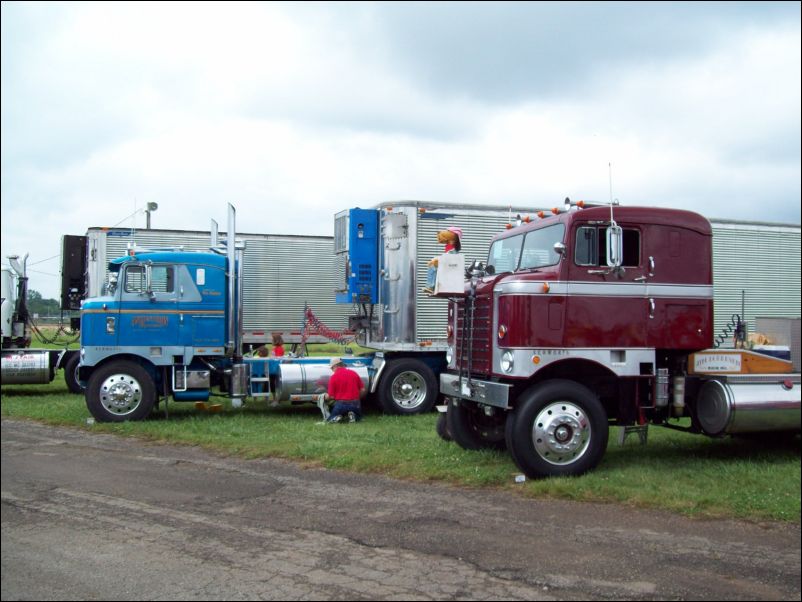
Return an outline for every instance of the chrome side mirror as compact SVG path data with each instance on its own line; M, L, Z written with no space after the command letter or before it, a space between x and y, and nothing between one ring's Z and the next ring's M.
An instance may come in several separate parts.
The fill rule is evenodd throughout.
M623 255L623 229L615 223L607 228L606 232L607 240L607 266L616 268L621 266Z

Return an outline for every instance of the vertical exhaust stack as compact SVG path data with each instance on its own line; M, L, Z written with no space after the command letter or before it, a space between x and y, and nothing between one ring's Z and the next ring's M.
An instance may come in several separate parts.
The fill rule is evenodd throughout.
M226 245L227 254L228 276L228 308L229 306L227 331L228 329L226 348L227 355L241 356L241 350L238 350L237 345L238 337L236 331L239 308L237 308L236 289L236 277L237 273L236 268L235 232L236 210L229 202L228 209L228 225Z
M218 224L216 220L212 219L210 226L210 250L216 251L219 244L219 231Z
M231 380L230 392L233 406L240 407L244 398L248 395L250 377L248 364L243 362L241 329L242 325L242 309L241 305L243 290L242 282L243 274L242 252L238 252L236 241L236 210L229 202L228 221L228 229L226 245L228 270L228 338L226 346L227 354L232 357Z

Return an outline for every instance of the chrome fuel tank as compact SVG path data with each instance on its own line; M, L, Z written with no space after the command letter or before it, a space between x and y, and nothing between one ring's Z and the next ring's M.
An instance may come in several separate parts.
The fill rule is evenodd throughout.
M329 379L332 373L327 359L325 363L280 363L277 376L275 388L275 400L280 401L314 401L315 397L327 391ZM357 372L362 380L366 390L368 390L369 382L368 363L348 363L348 368L352 369Z
M51 350L36 350L26 349L24 350L2 350L2 384L45 384L53 381L56 361L51 365Z
M782 375L740 376L730 377L708 381L700 389L696 403L697 418L704 432L712 436L731 434L776 431L800 431L800 395L802 391L799 374L780 374Z

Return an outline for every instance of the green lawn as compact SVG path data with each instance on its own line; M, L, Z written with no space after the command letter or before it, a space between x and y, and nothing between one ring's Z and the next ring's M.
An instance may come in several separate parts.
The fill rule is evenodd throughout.
M404 479L440 482L469 487L506 489L517 495L615 503L636 507L658 508L697 517L730 517L752 520L800 521L800 437L771 442L734 439L713 439L654 427L649 430L649 445L641 446L633 436L620 448L616 430L612 429L607 454L595 471L579 478L557 478L516 484L513 479L519 472L508 454L491 451L471 452L439 439L435 432L436 414L404 417L388 416L369 410L360 424L321 425L317 407L303 406L271 408L265 401L248 401L242 409L233 409L225 399L222 413L197 411L192 404L170 403L168 419L161 411L144 422L115 424L87 424L88 413L82 396L68 394L60 376L50 385L2 386L2 415L158 441L202 446L219 452L251 458L278 457L341 470L381 474Z

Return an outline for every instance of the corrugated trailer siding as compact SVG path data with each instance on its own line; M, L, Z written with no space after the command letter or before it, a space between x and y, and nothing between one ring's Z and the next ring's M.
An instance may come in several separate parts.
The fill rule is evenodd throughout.
M308 304L318 318L331 327L339 330L346 329L351 306L335 304L335 282L333 246L332 239L287 237L268 235L266 239L249 239L246 246L244 288L245 306L244 329L300 330L303 324L304 303Z
M711 220L713 234L715 335L721 334L732 315L742 313L742 291L745 291L745 316L750 334L756 332L755 317L797 317L801 316L800 303L800 227L791 225L752 224L727 222L723 220ZM731 346L731 337L721 345Z
M476 259L486 262L491 238L502 231L509 220L508 211L461 213L443 210L433 212L418 217L418 255L416 271L417 289L417 342L432 340L444 341L446 337L447 317L447 300L428 297L420 292L426 284L429 260L443 253L444 246L437 242L437 232L452 226L460 227L463 231L462 244L462 252L465 256L466 268Z
M330 327L341 330L347 327L351 306L335 304L333 239L329 237L312 237L281 235L260 235L238 234L237 238L246 242L244 265L244 303L243 326L245 330L266 330L268 338L271 331L299 331L302 326L304 303L308 303L317 316ZM107 260L124 255L131 239L141 248L178 247L193 251L208 251L210 239L209 232L153 230L139 230L134 237L106 235Z

